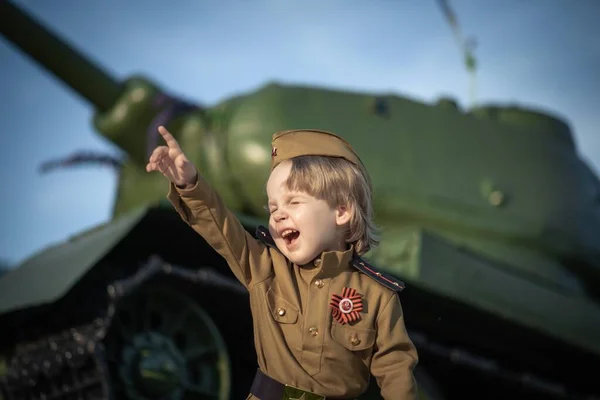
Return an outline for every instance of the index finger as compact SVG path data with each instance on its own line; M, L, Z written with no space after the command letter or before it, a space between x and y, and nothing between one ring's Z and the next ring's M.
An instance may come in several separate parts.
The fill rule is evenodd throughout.
M180 149L180 147L178 143L175 139L168 131L165 127L159 125L158 130L159 132L165 141L167 145L169 148Z

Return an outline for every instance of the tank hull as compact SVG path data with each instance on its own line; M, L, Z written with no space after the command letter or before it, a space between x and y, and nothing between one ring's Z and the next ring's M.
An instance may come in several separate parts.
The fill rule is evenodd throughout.
M181 325L186 331L197 329L202 344L212 344L218 351L220 362L211 360L201 365L205 375L212 375L210 390L230 383L219 398L242 399L246 396L255 372L256 364L253 342L253 330L247 294L220 257L168 207L157 207L128 214L69 241L38 254L0 280L0 289L12 286L16 280L26 279L32 285L43 285L47 279L28 275L28 268L43 265L51 274L63 271L65 263L70 263L80 274L75 284L57 288L52 296L23 297L20 304L14 303L0 313L1 335L0 357L5 360L6 370L0 381L6 400L13 400L26 393L53 394L60 399L79 393L95 393L101 398L139 398L148 385L135 379L135 372L121 368L142 351L139 346L149 336L160 343L169 339L181 346L172 318L186 309L191 316L198 307L206 317L199 329L190 323ZM436 290L427 290L411 285L403 293L403 305L410 334L420 352L419 378L424 387L423 398L450 399L472 395L487 399L580 398L593 392L593 372L584 365L597 364L600 358L536 331L442 295ZM139 301L147 292L146 301L160 298L159 304L169 304L165 297L170 293L190 300L184 307L148 307L147 302ZM106 246L92 258L77 256L87 241ZM379 399L378 390L374 381L363 399ZM175 399L179 383L162 389L167 397ZM142 319L138 324L127 322L133 315ZM89 381L75 381L72 376L87 376ZM248 223L247 229L252 232L256 225ZM205 325L215 328L207 335ZM58 384L66 379L68 384L63 388ZM167 353L162 346L157 353ZM42 368L50 360L50 368Z

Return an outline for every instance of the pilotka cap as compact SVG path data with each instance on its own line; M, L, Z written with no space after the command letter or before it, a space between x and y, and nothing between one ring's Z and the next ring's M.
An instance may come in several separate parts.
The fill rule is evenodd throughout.
M343 158L361 167L364 167L358 155L354 151L349 143L339 136L331 132L320 130L304 129L298 130L288 130L275 133L272 138L272 156L271 171L281 162L295 157L309 155L337 157Z

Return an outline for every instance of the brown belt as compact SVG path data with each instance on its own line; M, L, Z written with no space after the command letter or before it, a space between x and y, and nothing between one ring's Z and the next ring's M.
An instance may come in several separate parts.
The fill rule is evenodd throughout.
M268 376L258 369L251 388L250 393L262 400L293 400L301 398L308 400L344 400L342 399L337 399L327 398L324 396L287 385L281 383Z

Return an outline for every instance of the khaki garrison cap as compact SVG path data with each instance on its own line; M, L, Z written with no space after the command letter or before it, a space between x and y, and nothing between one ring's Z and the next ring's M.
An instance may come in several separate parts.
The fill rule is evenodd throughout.
M295 157L309 155L337 157L343 158L359 166L364 168L360 159L354 151L349 143L339 136L328 131L308 129L302 129L298 130L288 130L275 133L272 138L272 158L271 171L281 162Z

